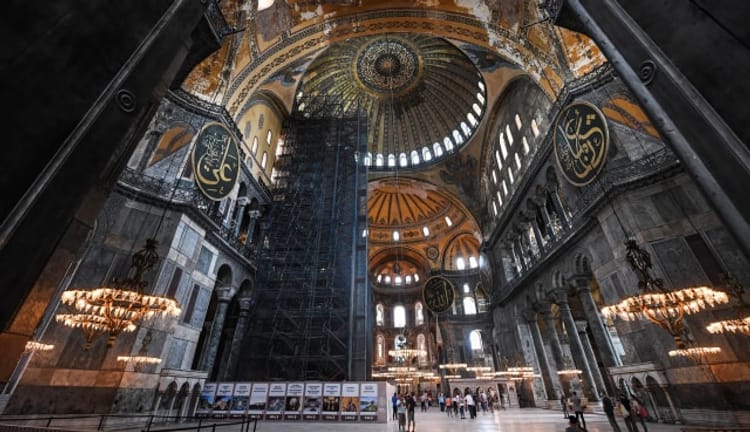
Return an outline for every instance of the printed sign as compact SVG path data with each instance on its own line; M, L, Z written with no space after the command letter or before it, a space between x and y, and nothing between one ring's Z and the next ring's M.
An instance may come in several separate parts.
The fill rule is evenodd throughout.
M303 407L303 420L319 420L322 406L322 399L323 383L307 383L305 387L305 391Z
M212 416L218 418L227 416L231 405L234 388L234 383L218 383L213 405L212 408Z
M214 403L215 394L217 387L217 383L205 383L205 384L200 394L198 404L196 411L196 416L201 417L205 416L209 416L212 410Z
M362 383L360 391L360 420L367 421L375 421L377 417L378 406L377 402L378 394L378 388L376 383Z
M231 193L239 177L239 152L237 143L227 128L222 123L209 123L201 131L196 139L191 158L195 183L204 195L211 200L220 201Z
M455 295L453 284L447 279L439 276L435 276L427 280L423 289L423 299L425 304L430 311L437 313L441 313L446 311L452 307L454 301Z
M237 417L245 415L249 405L252 383L236 383L235 385L230 408L230 416Z
M587 102L577 101L564 108L560 114L555 125L554 138L554 149L558 166L564 177L572 184L579 187L583 186L593 181L601 171L605 164L609 147L609 138L607 122L599 109L595 106Z
M323 420L334 421L339 420L341 385L340 383L325 383L323 389L323 406L321 411Z
M304 383L298 382L300 383L289 383L287 388L284 415L284 420L297 420L301 419L302 400L304 396Z
M285 402L287 383L270 383L268 395L268 400L266 408L265 419L268 420L282 420L282 413L285 406Z
M342 395L340 407L341 409L341 419L345 421L354 421L358 420L360 403L359 394L359 389L360 385L357 383L344 383L342 386Z
M248 408L248 417L251 419L262 419L266 409L268 390L270 386L266 383L255 383L253 385Z

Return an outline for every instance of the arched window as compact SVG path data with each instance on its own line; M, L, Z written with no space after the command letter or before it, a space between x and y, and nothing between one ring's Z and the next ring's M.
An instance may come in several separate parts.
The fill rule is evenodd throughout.
M463 137L457 129L454 129L452 133L453 137L454 140L456 144L462 144L464 141Z
M395 167L396 165L396 159L394 154L389 154L388 157L388 167Z
M369 167L372 163L372 155L369 151L365 156L364 161L364 165Z
M472 268L476 268L478 267L478 263L476 257L472 256L470 256L469 259L469 267Z
M377 154L376 157L376 166L381 167L384 165L384 158L382 154Z
M522 127L522 122L519 114L517 113L516 113L514 118L516 126L516 128L520 131Z
M420 301L415 304L415 325L420 325L424 324L424 317L423 306Z
M418 152L415 150L414 149L411 153L411 161L412 165L418 165L420 161Z
M399 165L402 167L406 167L408 164L408 159L406 154L405 153L401 153L399 156Z
M480 92L476 94L477 100L482 104L486 103L485 102L485 99L483 95L482 96L481 92ZM483 91L483 88L482 89Z
M394 307L393 311L394 327L397 328L402 328L406 326L406 315L404 306L399 305Z
M436 157L440 157L443 153L443 150L441 145L439 142L435 142L434 144L433 142L433 150Z
M418 360L421 366L427 363L427 348L425 335L420 333L417 337L417 349L420 350Z
M529 153L530 149L528 142L525 136L522 139L522 146L524 155L526 155Z
M521 169L522 165L520 157L518 153L515 153L514 158L515 156L516 167L516 171L518 171Z
M495 150L495 157L498 167L498 169L502 169L502 162L499 151L497 150Z
M465 315L475 315L477 312L476 308L476 304L474 298L468 296L463 298L463 302L464 312Z
M458 257L456 260L456 268L459 270L464 270L465 268L465 261L462 257Z
M514 143L514 138L513 136L509 125L506 125L505 129L506 131L509 147L510 146L512 147Z
M535 137L538 137L540 134L537 123L535 119L532 119L531 124L531 128L533 133Z
M483 350L482 335L480 330L473 330L470 334L469 341L470 339L470 346L472 351L479 351Z
M258 138L256 135L253 139L251 147L251 152L254 156L255 155L257 154L258 144Z
M432 159L432 155L429 148L425 146L425 147L422 148L422 157L424 161L429 161Z
M272 136L273 135L271 130L269 129L267 133L266 140L267 144L269 145L271 144Z
M262 169L266 170L266 167L268 159L268 153L266 152L264 152L262 158L261 165Z
M502 153L502 157L504 161L507 157L508 153L505 141L504 135L501 133L499 137L500 147Z
M497 204L493 199L492 203L493 211L493 215L496 216L498 215L498 209Z
M507 170L509 180L511 185L514 184L515 178L512 171L511 167L508 167Z
M376 325L379 326L383 326L384 324L384 308L382 304L377 304L376 309Z
M497 185L497 174L496 170L493 169L491 173L492 175L493 184Z
M377 356L376 360L378 364L384 364L385 362L385 341L383 335L378 335L377 338L377 346L376 350Z
M443 143L446 149L450 151L451 150L453 150L454 146L453 141L448 137L444 137Z

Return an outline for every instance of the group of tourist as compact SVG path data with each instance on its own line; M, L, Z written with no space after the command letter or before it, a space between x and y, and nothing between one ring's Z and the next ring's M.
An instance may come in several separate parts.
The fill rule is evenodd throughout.
M393 419L398 421L398 430L415 432L415 409L417 402L414 392L407 392L400 395L394 392L392 399Z
M618 398L614 400L607 395L602 398L602 406L605 413L614 432L622 432L617 421L618 417L622 418L629 432L639 432L638 423L640 423L644 432L648 432L645 421L648 416L648 412L640 399L634 395L629 398L626 394L621 393ZM582 430L586 430L586 425L583 413L586 406L576 392L572 392L571 397L562 396L561 401L564 418L568 420L568 426L565 432L576 432ZM571 408L574 414L568 413Z

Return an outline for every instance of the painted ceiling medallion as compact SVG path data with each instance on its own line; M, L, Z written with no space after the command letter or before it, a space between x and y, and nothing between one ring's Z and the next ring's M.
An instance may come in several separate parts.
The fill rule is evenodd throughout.
M398 39L375 39L370 43L364 46L357 57L354 66L355 74L357 79L365 89L375 92L376 96L387 97L408 92L414 88L420 80L422 69L421 60L413 47L404 40Z

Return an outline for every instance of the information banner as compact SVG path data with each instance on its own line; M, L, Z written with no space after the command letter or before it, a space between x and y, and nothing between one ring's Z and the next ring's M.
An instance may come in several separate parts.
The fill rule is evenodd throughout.
M323 397L322 420L331 421L337 421L339 420L341 385L340 383L324 383L323 392Z
M205 384L200 394L198 404L196 411L196 416L201 417L205 417L210 416L214 402L215 394L217 386L216 383L205 383Z
M267 420L282 420L282 415L285 405L285 401L287 385L286 383L270 383L265 418Z
M248 417L251 419L262 419L266 409L267 398L269 386L269 383L254 383L253 385L248 408Z
M230 417L239 417L245 415L248 409L252 385L251 383L235 383L234 392L232 398L232 402L230 408Z
M305 390L303 408L303 420L319 420L322 404L322 399L323 383L307 383L305 386Z
M234 383L218 383L212 407L211 416L217 418L222 418L228 415L231 404L234 387Z
M360 387L359 383L344 383L342 386L341 413L342 413L341 418L344 421L357 421L359 416L359 407L360 403L359 394Z
M376 383L362 383L360 391L360 420L365 421L377 421L377 416L378 406L377 402L378 396L378 387Z
M296 383L289 383L287 387L285 408L284 409L284 420L300 420L301 418L302 400L304 396L304 382L298 382Z

